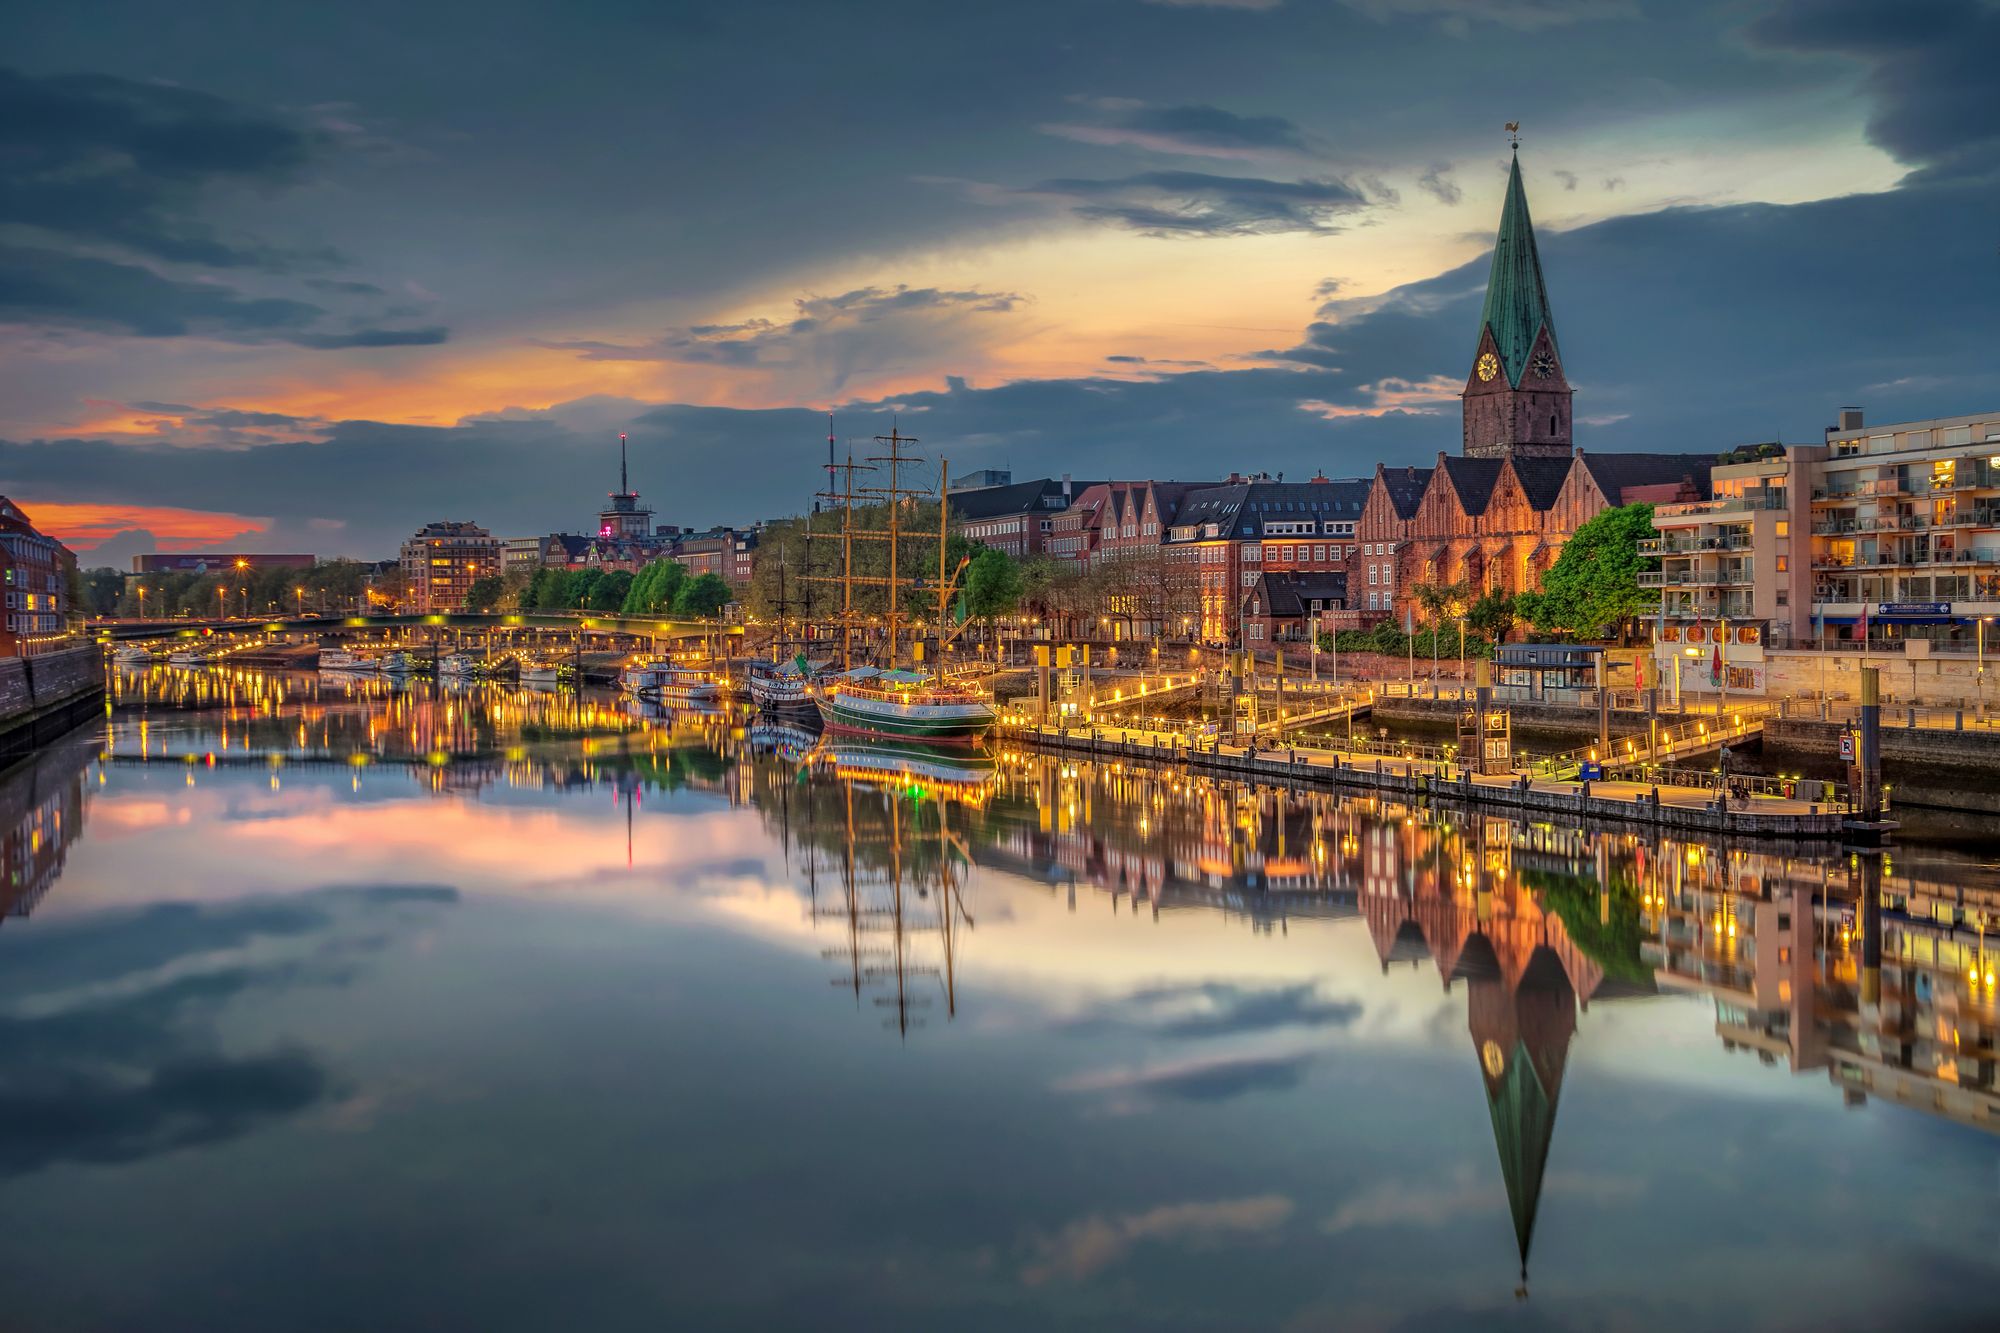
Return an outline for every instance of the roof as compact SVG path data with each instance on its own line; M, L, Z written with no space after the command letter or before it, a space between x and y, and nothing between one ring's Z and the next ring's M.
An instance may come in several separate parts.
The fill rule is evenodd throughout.
M953 517L961 521L977 521L995 517L1032 512L1054 512L1066 507L1061 501L1061 483L1043 477L1036 480L948 493L947 500ZM1044 497L1055 496L1055 505L1046 504Z
M1513 469L1531 508L1537 512L1544 512L1552 508L1572 468L1572 457L1538 457L1515 454L1511 458Z
M1512 163L1482 313L1482 325L1491 330L1511 386L1518 388L1538 333L1546 326L1553 347L1555 334L1517 156Z
M1264 535L1264 525L1271 522L1357 522L1364 507L1371 484L1367 478L1300 482L1251 481L1205 488L1188 492L1173 522L1180 525L1218 523L1229 538L1256 538Z
M1484 513L1503 466L1503 460L1496 459L1444 456L1441 461L1465 513L1474 516Z
M1272 617L1301 617L1309 614L1307 603L1314 599L1341 602L1344 608L1347 592L1347 578L1344 572L1279 572L1262 573L1245 598L1246 603L1253 596L1260 597L1265 610L1261 614Z
M1414 517L1428 488L1434 469L1407 467L1394 468L1383 467L1378 470L1378 475L1388 495L1397 518L1406 520Z
M1585 451L1577 456L1609 504L1618 505L1623 492L1630 487L1658 485L1689 481L1702 499L1711 496L1710 471L1715 464L1713 454L1592 453Z

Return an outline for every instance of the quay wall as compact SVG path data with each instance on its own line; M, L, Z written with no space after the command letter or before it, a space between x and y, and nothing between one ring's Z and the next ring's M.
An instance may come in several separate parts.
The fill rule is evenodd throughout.
M13 763L72 730L80 721L101 708L104 691L104 662L100 651L94 644L31 657L0 658L0 765Z
M1984 730L1914 729L1885 724L1881 732L1884 779L1893 785L1893 804L2000 815L2000 734ZM1844 724L1797 717L1772 717L1765 722L1763 740L1765 754L1791 754L1837 759Z

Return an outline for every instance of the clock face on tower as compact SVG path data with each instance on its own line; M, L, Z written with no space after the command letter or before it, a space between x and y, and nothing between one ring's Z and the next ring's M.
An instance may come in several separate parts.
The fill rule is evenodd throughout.
M1505 1057L1499 1045L1489 1038L1482 1046L1481 1057L1484 1068L1490 1076L1497 1078L1501 1076L1505 1067Z
M1476 364L1476 369L1479 379L1483 382L1490 382L1497 374L1499 370L1499 363L1497 358L1490 350L1481 354Z
M1537 378L1546 379L1552 377L1555 371L1555 360L1547 350L1538 353L1532 362L1532 369Z

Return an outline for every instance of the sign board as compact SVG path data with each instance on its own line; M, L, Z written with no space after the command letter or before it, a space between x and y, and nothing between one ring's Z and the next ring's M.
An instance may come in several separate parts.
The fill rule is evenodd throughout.
M1593 761L1586 761L1580 767L1580 779L1588 781L1598 781L1603 779L1603 770L1600 763Z
M1952 604L1948 602L1915 602L1911 603L1878 603L1877 614L1886 616L1937 615L1943 616L1951 614Z
M1854 733L1849 730L1843 730L1840 735L1840 759L1851 762L1854 758Z

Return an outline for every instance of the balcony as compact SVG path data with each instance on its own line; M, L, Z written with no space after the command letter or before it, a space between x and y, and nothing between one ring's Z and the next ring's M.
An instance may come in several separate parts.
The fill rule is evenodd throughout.
M1706 501L1656 505L1655 519L1703 518L1768 510L1781 510L1785 507L1774 497L1766 495L1746 495Z
M1701 552L1746 549L1753 544L1749 533L1732 533L1697 538L1671 537L1642 538L1639 543L1640 554L1657 555L1692 554Z

